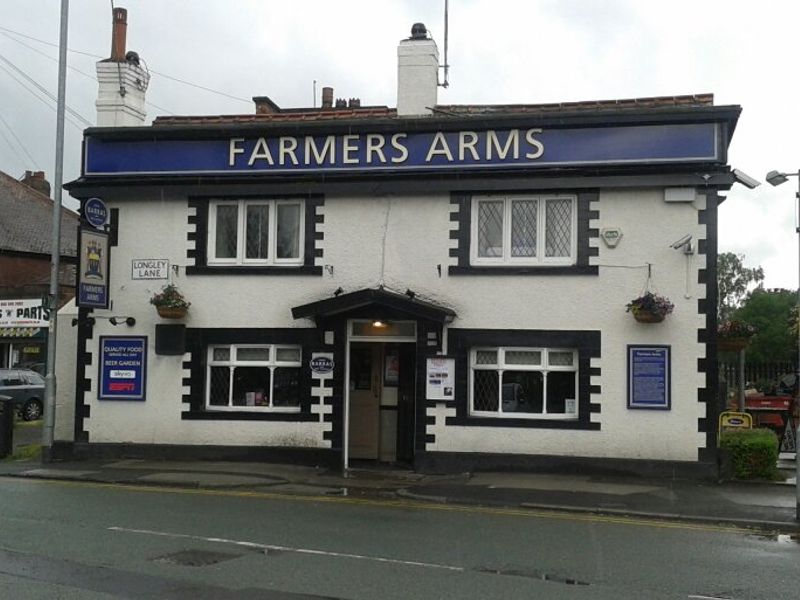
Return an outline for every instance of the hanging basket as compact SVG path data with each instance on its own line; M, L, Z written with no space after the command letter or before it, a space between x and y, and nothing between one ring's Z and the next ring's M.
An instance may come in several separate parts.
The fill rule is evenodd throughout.
M664 315L648 311L643 310L639 310L633 313L633 314L636 321L642 323L657 323L663 321L665 317Z
M168 319L180 319L185 317L188 309L185 307L156 306L157 312L160 317Z
M740 351L748 346L750 339L749 337L726 337L724 338L718 338L717 343L718 350L723 351Z

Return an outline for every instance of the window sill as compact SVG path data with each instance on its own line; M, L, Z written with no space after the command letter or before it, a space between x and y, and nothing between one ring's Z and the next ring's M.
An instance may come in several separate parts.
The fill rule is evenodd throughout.
M551 418L522 418L469 416L465 417L454 416L446 418L445 425L452 425L482 427L517 428L559 429L576 430L600 430L600 423L590 422L588 414L583 418L557 419Z
M186 266L186 275L310 275L321 276L324 269L320 266L299 265L301 266L247 265L206 265L202 266Z
M600 272L597 266L589 265L575 265L533 266L511 265L504 264L488 266L483 265L465 266L450 266L448 269L448 275L596 275Z
M209 410L205 411L183 412L181 416L182 420L207 420L230 421L271 421L294 422L304 422L319 421L319 415L299 411L293 412L275 412L244 410L227 410L221 411Z

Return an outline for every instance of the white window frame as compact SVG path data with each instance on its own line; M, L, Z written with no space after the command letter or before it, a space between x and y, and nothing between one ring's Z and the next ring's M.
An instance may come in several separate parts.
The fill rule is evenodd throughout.
M578 363L579 355L577 350L573 348L549 347L517 347L507 346L495 347L483 346L470 349L469 388L469 415L479 417L526 419L577 420L579 416L579 370ZM502 375L503 371L524 371L541 372L543 376L543 392L542 413L503 412L502 390L503 380ZM551 372L574 372L575 380L575 396L574 401L575 411L571 413L547 413L547 375ZM495 371L499 373L498 382L498 411L479 411L474 408L474 374L476 370ZM507 351L536 352L541 352L542 359L540 365L511 364L505 364L505 355ZM549 365L549 352L570 352L573 356L573 366ZM497 363L492 365L482 364L477 364L477 354L481 351L497 352Z
M282 266L299 266L304 264L305 234L305 203L303 199L223 199L210 201L208 214L207 265ZM268 255L266 259L246 259L246 215L248 206L268 206L269 234L269 242ZM277 218L278 206L293 205L299 206L300 212L298 240L298 258L277 258ZM216 239L217 209L221 206L237 206L237 247L236 256L232 258L216 258Z
M494 265L561 266L577 264L577 196L570 194L522 194L520 195L493 195L473 196L471 205L470 260L472 265ZM513 201L537 201L537 244L535 257L511 257L511 218ZM571 234L570 255L566 257L545 257L546 231L546 203L553 200L571 200ZM478 237L479 203L493 201L503 201L503 252L501 257L482 257L478 255L479 245Z
M302 368L302 347L298 345L286 344L243 344L211 344L207 346L206 378L204 400L205 409L209 411L235 411L297 413L301 411L301 406L273 406L274 392L274 370L279 367ZM254 367L261 366L270 371L269 406L235 406L231 404L233 393L233 372L236 367ZM228 406L210 405L211 373L212 367L225 367L229 367ZM259 361L238 360L237 352L239 348L266 348L270 349L269 360ZM300 361L277 361L277 349L291 349L300 351ZM229 349L230 359L226 361L213 360L214 349L223 348Z

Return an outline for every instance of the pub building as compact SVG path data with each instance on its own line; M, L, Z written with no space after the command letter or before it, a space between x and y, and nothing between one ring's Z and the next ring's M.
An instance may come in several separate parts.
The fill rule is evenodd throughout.
M114 55L99 64L98 127L85 130L82 176L65 187L84 204L98 198L108 209L108 220L82 230L105 248L106 287L62 311L56 434L55 455L266 460L344 467L399 464L427 473L479 469L594 470L710 476L716 472L716 288L718 207L737 178L727 163L727 151L741 107L714 105L711 94L554 104L442 105L437 102L439 59L437 46L420 23L398 45L397 108L334 99L332 88L324 88L320 108L282 108L267 96L256 97L253 115L162 116L145 126L144 97L148 80L136 54L124 52L125 12L115 9ZM675 309L658 323L639 323L625 307L648 290L669 299ZM161 318L149 300L170 283L192 304L180 318ZM120 76L127 93L118 94Z

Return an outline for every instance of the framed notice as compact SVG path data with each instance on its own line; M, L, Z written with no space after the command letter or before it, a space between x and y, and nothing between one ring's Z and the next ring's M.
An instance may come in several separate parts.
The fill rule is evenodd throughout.
M77 279L77 287L76 302L77 306L87 308L109 308L109 246L107 233L87 228L79 228L79 267Z
M671 410L671 346L633 345L628 345L627 375L628 409L646 409Z
M426 362L426 399L431 400L454 400L455 396L455 359L441 356L429 357Z
M99 388L98 398L102 400L122 400L145 401L147 354L147 336L100 336Z

